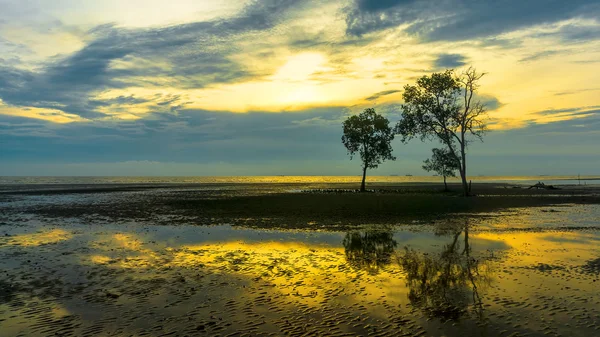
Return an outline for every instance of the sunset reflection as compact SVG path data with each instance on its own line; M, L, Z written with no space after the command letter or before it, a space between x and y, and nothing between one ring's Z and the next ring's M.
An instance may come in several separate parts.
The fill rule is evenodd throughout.
M409 289L408 297L413 306L423 309L428 315L445 320L455 320L471 309L481 316L483 312L483 304L480 292L491 284L493 267L488 256L472 256L473 248L469 242L469 225L465 224L462 228L456 228L450 236L448 243L444 244L439 252L421 252L411 248L405 247L404 252L399 254L398 262L406 275L406 284Z
M330 328L341 334L368 335L375 323L389 333L393 331L413 335L425 331L454 336L476 331L520 331L525 324L539 331L567 332L550 322L589 322L586 312L594 313L595 287L598 277L597 234L593 231L556 230L524 231L490 230L472 221L441 222L425 231L412 231L402 227L370 227L348 232L312 232L239 229L229 226L218 226L202 228L178 226L160 228L160 232L145 232L133 227L127 229L106 227L102 232L88 234L74 230L47 230L32 234L16 234L1 239L9 245L0 246L0 254L22 254L10 259L10 274L25 265L49 265L50 269L34 269L33 289L40 288L53 295L42 302L45 309L56 321L68 321L83 303L94 303L96 315L115 308L125 316L132 333L146 331L143 313L150 303L162 303L153 309L155 315L174 317L180 326L193 329L203 325L206 332L233 331L243 328L257 333L273 324L283 331L319 332ZM29 285L22 283L9 289L9 299L17 299ZM22 320L13 320L7 331L17 331L30 323ZM44 281L45 277L60 277L71 285ZM588 323L577 331L592 331L595 326ZM201 323L190 325L186 313ZM78 295L73 297L61 295L67 289ZM33 303L40 300L33 295L24 299ZM36 247L52 248L39 255ZM0 319L7 314L0 302ZM90 327L93 323L84 319L82 324Z
M71 239L74 235L70 232L62 229L51 229L29 234L20 234L12 236L0 237L0 245L29 247L46 245L58 243L64 241Z

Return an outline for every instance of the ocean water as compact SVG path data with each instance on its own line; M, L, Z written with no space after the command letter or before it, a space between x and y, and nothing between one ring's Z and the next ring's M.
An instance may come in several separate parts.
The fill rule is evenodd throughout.
M80 184L84 185L105 184L259 184L272 183L276 184L295 183L354 183L361 180L361 176L104 176L0 176L0 185L61 184ZM477 176L469 177L473 182L508 183L528 185L540 181L546 184L559 185L600 184L600 176L575 176L564 175L560 176ZM441 178L436 176L367 176L367 183L441 183ZM449 182L459 182L460 178L450 178Z

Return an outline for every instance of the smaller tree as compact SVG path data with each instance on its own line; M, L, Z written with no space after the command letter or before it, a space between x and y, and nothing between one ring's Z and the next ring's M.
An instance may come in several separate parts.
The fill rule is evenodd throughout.
M456 156L451 153L448 149L443 149L433 148L432 151L432 157L424 161L423 169L429 172L433 171L439 175L443 176L444 186L444 191L448 191L447 182L447 177L456 177L456 171L460 169L460 162Z
M391 142L394 138L394 131L389 125L388 119L376 113L375 109L371 108L367 108L360 114L349 117L343 124L343 133L342 142L347 149L351 159L358 152L362 161L363 176L361 186L361 192L365 192L365 187L366 173L367 169L372 169L377 168L384 160L396 160L392 153L392 149Z

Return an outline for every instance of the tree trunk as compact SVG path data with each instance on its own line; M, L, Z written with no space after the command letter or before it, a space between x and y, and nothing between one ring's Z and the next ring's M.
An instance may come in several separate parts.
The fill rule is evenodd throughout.
M365 192L366 189L365 188L366 173L367 169L366 164L365 167L363 169L362 183L361 184L360 192Z
M463 132L462 139L462 143L460 144L461 148L461 163L460 172L462 183L463 189L463 193L464 197L469 196L469 188L466 177L466 154L465 149L464 134Z
M448 191L447 183L446 181L446 177L444 174L443 178L444 184L444 191Z
M459 170L460 172L462 183L463 191L463 195L465 196L469 196L469 190L465 172L464 168L463 168Z

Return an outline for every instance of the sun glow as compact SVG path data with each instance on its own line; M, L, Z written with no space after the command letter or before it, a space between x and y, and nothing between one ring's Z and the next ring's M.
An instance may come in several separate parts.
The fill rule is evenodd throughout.
M271 80L276 81L305 81L309 79L310 75L314 74L315 72L325 70L323 66L327 59L322 54L316 53L302 53L289 58L287 62L281 67L277 71L272 77Z

